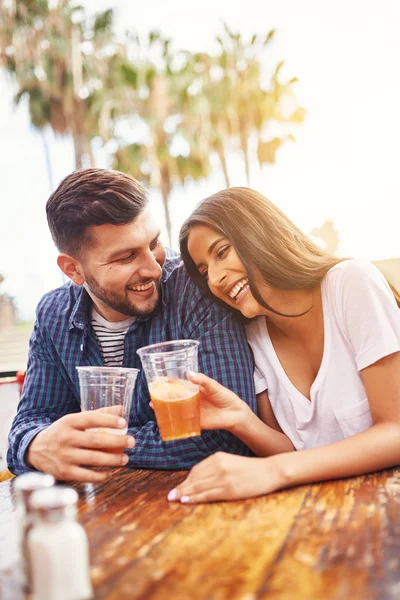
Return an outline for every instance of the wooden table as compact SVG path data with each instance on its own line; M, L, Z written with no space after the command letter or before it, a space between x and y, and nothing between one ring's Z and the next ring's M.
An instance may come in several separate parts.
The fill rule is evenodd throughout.
M304 486L256 499L236 502L194 506L167 502L167 492L183 479L184 473L118 469L108 482L100 486L91 484L74 486L80 492L79 518L90 538L92 577L96 599L119 600L127 599L156 600L253 600L257 599L392 600L400 598L400 469L334 482ZM10 560L14 551L11 533L11 482L0 483L0 555ZM4 600L18 600L23 597L15 567L3 568L0 577L0 597Z

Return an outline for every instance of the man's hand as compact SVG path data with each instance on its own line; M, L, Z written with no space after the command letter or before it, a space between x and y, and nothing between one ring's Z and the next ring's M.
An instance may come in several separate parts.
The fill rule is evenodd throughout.
M113 467L127 464L128 456L124 453L124 449L134 447L135 441L132 436L110 433L110 429L123 429L127 427L126 420L120 417L121 407L114 407L65 415L37 435L28 448L27 457L27 462L37 469L52 474L56 479L90 482L101 482L107 479L110 474L108 470L98 471L82 467L82 465L104 467ZM101 428L108 428L108 431L102 431Z

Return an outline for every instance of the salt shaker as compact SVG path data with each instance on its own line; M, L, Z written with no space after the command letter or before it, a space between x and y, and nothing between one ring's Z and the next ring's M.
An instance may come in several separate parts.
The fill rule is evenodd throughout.
M55 486L51 488L38 491L31 495L30 504L33 526L28 539L28 550L31 557L33 600L87 600L93 597L90 575L89 550L87 537L84 528L76 521L76 504L79 496L74 489L66 486Z
M16 504L16 512L18 528L18 540L21 556L21 564L23 581L23 585L26 591L31 590L31 567L27 547L27 539L32 526L31 519L29 500L33 492L54 486L55 481L52 475L36 472L29 472L15 478L13 482L13 488Z

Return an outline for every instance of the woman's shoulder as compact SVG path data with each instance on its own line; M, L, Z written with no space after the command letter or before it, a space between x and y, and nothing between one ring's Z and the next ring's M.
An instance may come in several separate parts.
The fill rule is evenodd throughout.
M360 290L366 283L367 285L374 284L389 288L387 281L381 271L373 264L367 260L361 259L348 259L339 262L330 269L325 276L324 282L327 287L333 286L337 289L338 286L345 288L353 287Z
M399 312L395 296L388 282L382 272L369 261L360 259L353 259L340 262L329 270L323 282L323 290L330 307L331 312L336 313L347 328L351 327L350 321L355 324L366 323L370 323L372 328L376 327L377 322L383 323L388 315L397 323L399 322Z
M327 275L334 273L340 273L353 275L358 274L365 274L369 275L379 273L381 273L377 267L372 263L365 259L359 259L354 258L350 259L346 259L342 260L332 267L327 273Z

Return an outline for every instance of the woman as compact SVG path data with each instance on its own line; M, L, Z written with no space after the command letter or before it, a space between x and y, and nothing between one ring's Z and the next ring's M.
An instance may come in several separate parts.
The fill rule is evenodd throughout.
M190 276L213 297L247 318L247 336L255 358L255 381L259 418L232 392L201 374L190 374L190 379L199 384L202 395L202 428L227 429L244 441L259 458L250 458L217 453L195 466L185 481L169 493L169 499L184 502L199 502L256 496L293 485L357 475L400 464L400 297L374 265L364 261L339 259L328 255L299 230L281 211L259 193L245 188L230 188L204 200L183 225L180 237L181 253Z

